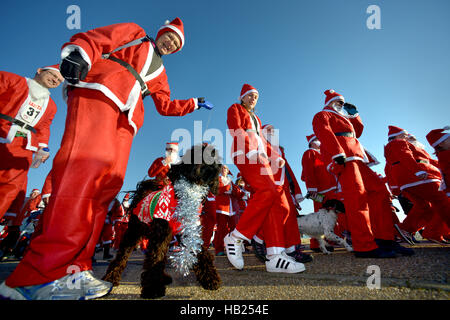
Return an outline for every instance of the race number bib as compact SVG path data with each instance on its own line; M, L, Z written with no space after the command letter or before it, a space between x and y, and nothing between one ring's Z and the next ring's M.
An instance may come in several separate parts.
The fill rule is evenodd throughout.
M42 111L42 106L40 106L30 101L27 106L21 114L22 115L20 115L23 120L29 124L33 124L34 121Z

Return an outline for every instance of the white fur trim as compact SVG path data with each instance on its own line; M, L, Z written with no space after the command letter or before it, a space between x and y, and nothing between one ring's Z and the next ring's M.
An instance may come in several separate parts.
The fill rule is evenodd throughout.
M318 193L323 194L329 192L329 191L337 189L337 188L338 187L335 186L331 187L331 188L319 191Z
M344 156L345 157L346 156L345 153L339 153L341 154L337 154L333 156L332 155L332 159L334 159L340 156Z
M335 97L334 97L328 101L328 102L325 106L325 107L329 105L331 105L329 104L333 101L340 100L344 102L345 104L345 100L343 96L337 96Z
M256 154L259 152L256 150L252 150L250 151L246 154L246 155L248 159L250 159L252 155Z
M256 89L252 89L245 92L245 93L241 95L239 99L242 100L242 98L249 94L253 92L255 92L259 94L257 90Z
M433 148L445 140L450 137L450 133L446 133L448 134L445 134L440 138L432 144L432 146Z
M440 182L440 180L438 179L429 179L425 180L417 181L415 182L403 185L400 188L400 190L403 190L407 188L412 187L423 184L428 183L436 182Z
M405 130L403 130L397 133L394 133L390 135L388 135L388 138L391 138L399 135L403 133L406 133L407 135L407 131Z
M414 174L417 176L424 174L427 174L427 172L423 171L419 171Z
M317 139L316 135L313 135L308 141L308 143L310 143L314 140Z

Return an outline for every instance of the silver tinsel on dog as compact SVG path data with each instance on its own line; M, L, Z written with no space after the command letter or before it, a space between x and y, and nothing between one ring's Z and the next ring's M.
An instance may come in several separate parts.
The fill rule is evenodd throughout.
M203 241L201 237L202 229L200 222L199 211L200 206L203 199L206 195L209 189L208 187L189 183L185 179L181 179L174 184L174 191L178 201L174 216L181 224L181 229L180 233L181 237L181 251L172 253L169 257L170 258L172 266L180 273L186 276L190 273L190 269L197 261L196 255L200 252Z

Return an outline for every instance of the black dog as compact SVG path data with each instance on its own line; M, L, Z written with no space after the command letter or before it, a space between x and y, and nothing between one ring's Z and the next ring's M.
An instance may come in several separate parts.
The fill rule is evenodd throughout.
M171 219L153 218L145 223L141 221L142 217L137 214L135 208L149 208L150 204L146 202L160 187L152 180L145 180L139 183L135 192L128 212L131 213L127 231L125 233L115 258L110 264L103 280L111 282L115 286L119 285L122 273L126 266L129 257L140 240L144 238L148 239L148 245L141 276L141 298L157 298L165 295L166 286L172 282L172 278L164 271L168 260L169 245L174 236L173 231L173 223L180 223ZM172 166L168 173L168 177L176 191L179 185L188 186L184 189L178 188L184 194L176 193L176 199L172 199L176 204L176 210L182 208L190 198L190 191L200 186L206 190L216 194L218 187L218 179L222 166L219 162L217 151L211 145L203 144L192 147L183 157L180 163ZM221 279L214 265L214 257L203 248L196 255L197 262L192 266L198 282L203 288L209 290L216 290L220 287ZM198 210L191 210L195 212L188 212L191 217L198 218ZM183 235L181 235L182 242L180 247L183 247ZM162 190L168 190L167 186Z

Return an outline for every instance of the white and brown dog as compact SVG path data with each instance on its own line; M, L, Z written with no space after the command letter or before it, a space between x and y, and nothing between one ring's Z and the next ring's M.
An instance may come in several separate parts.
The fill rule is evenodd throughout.
M327 243L325 238L338 244L344 246L347 251L351 252L353 249L346 241L335 234L334 231L337 219L337 214L345 213L344 205L340 200L331 199L333 200L328 200L324 203L323 207L316 212L298 217L297 220L299 228L301 234L305 234L317 240L319 243L320 250L325 254L331 254L326 248Z

